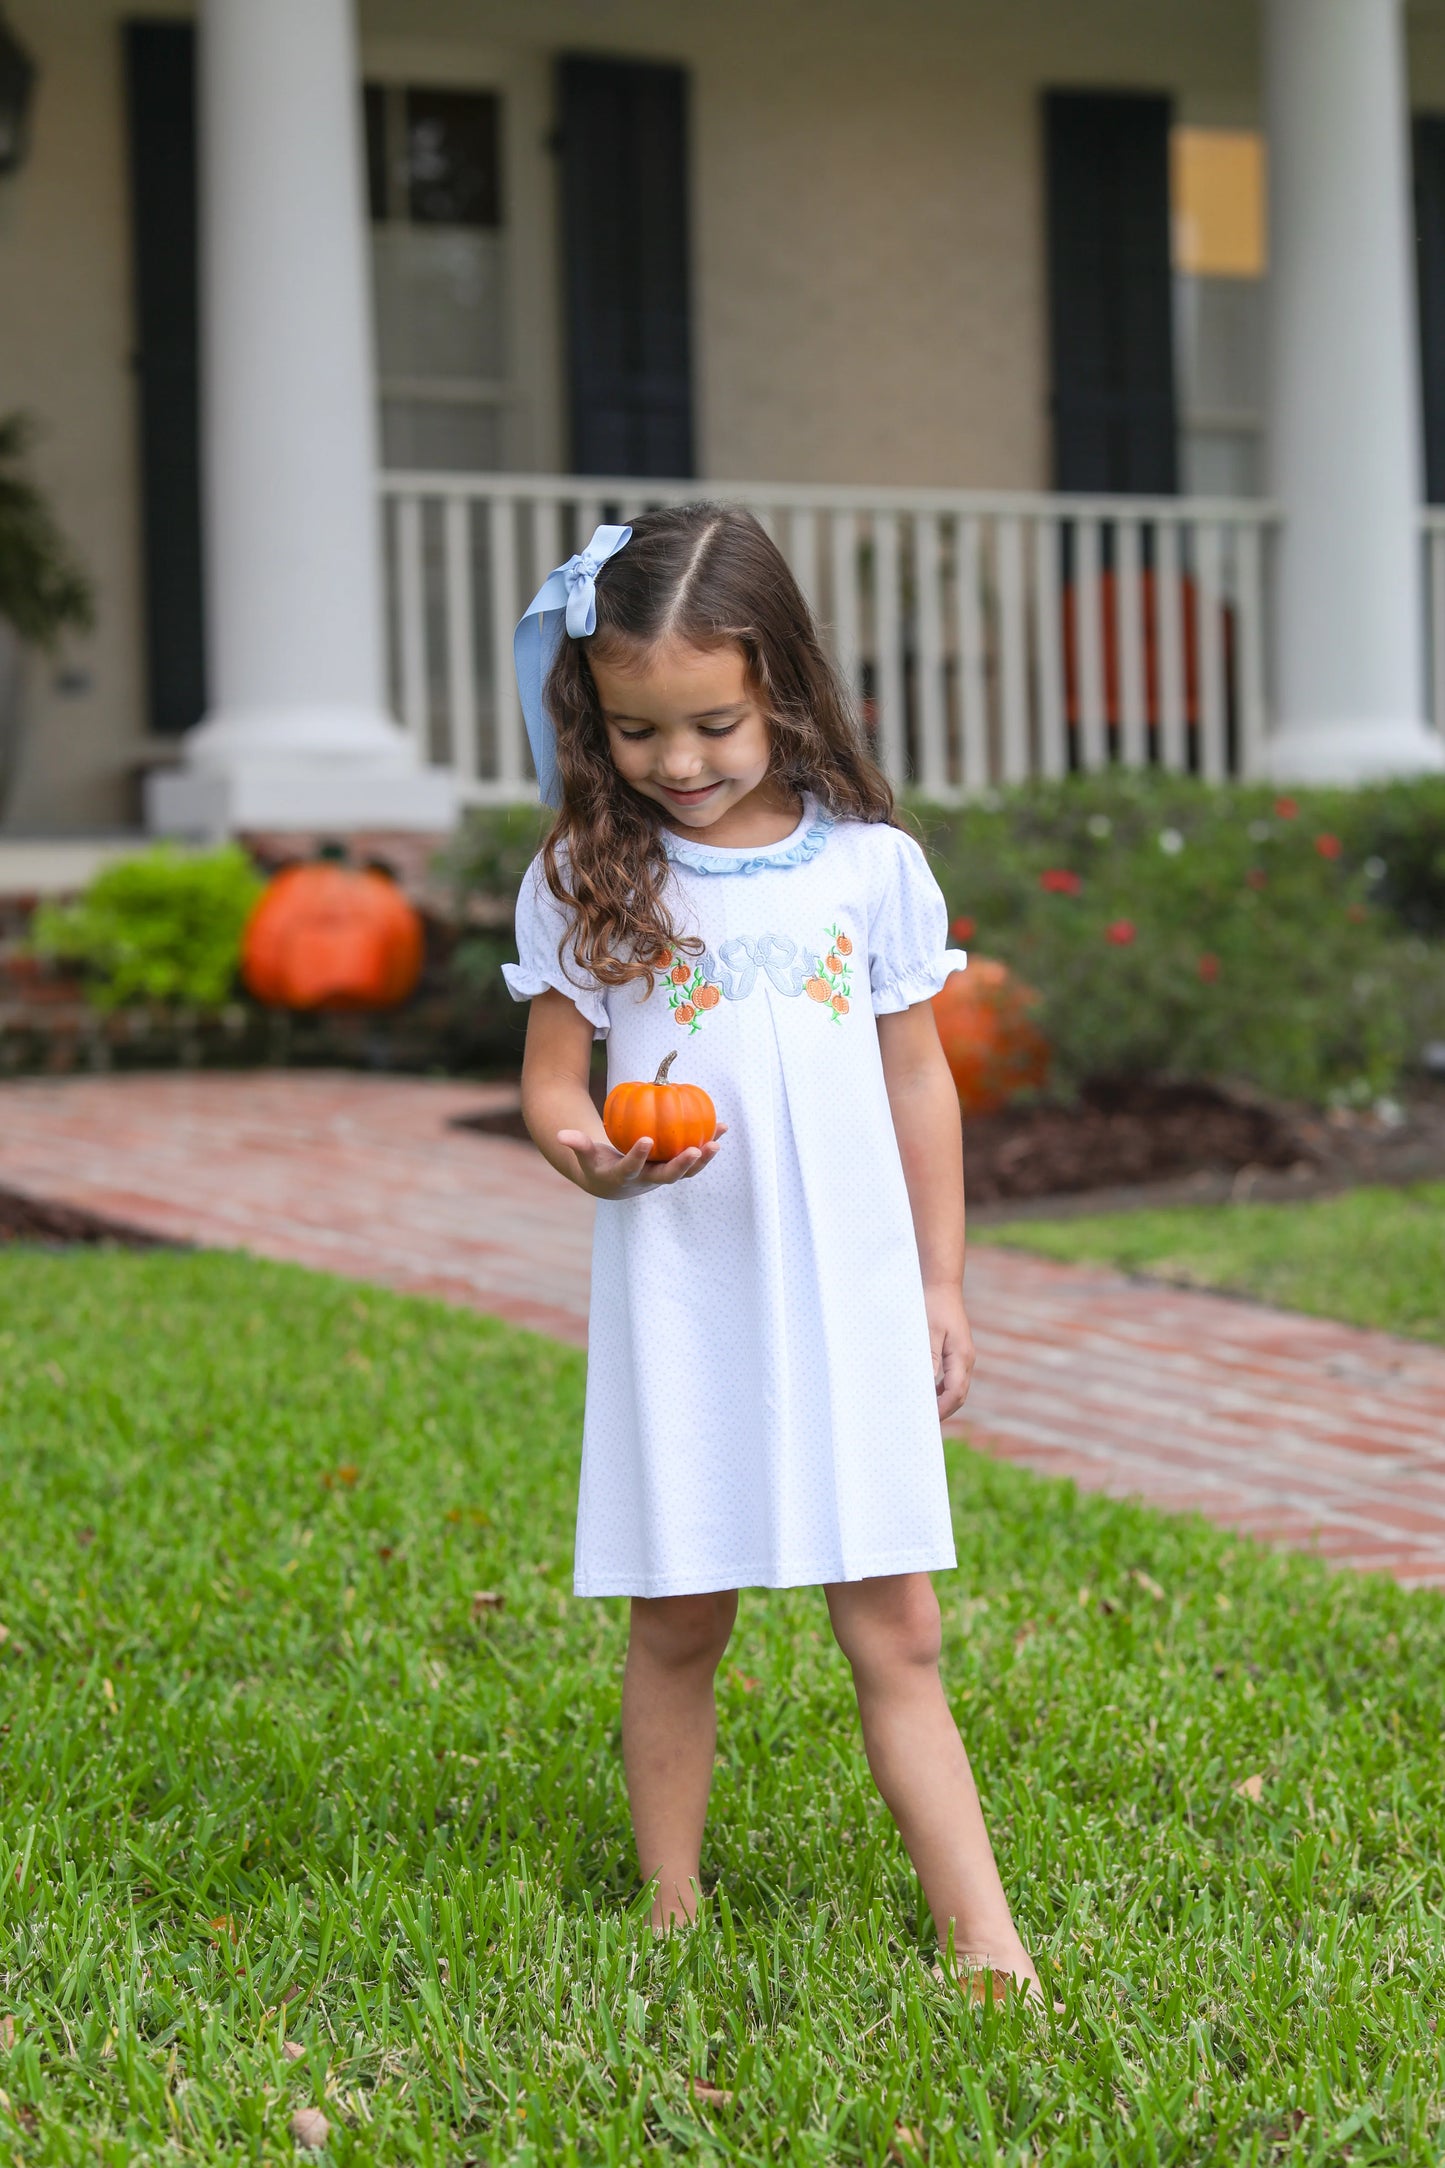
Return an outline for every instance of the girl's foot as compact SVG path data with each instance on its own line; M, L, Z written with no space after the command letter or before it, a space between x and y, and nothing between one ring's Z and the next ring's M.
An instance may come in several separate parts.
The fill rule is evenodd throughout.
M1000 2003L1010 1994L1043 2005L1043 1988L1033 1961L1020 1942L1008 1950L974 1951L954 1951L955 1977L967 1999L978 2004L985 2001L991 1984L995 2002ZM933 1966L934 1975L941 1983L948 1978L942 1961Z

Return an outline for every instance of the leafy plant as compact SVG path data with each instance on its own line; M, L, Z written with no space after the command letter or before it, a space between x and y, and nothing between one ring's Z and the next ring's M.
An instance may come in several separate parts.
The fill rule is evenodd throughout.
M1335 803L1325 802L1342 837L1349 862L1362 869L1377 900L1403 925L1424 936L1445 938L1445 785L1432 781L1399 782L1362 792L1334 794Z
M465 1000L474 1055L518 1057L526 1012L513 1005L502 975L502 964L517 961L510 910L528 866L540 846L552 816L537 805L470 809L436 868L452 891L454 916L462 929L449 962L449 976Z
M76 902L41 906L32 925L32 947L42 955L79 964L86 973L88 994L98 1008L111 1009L133 1002L153 1002L204 1011L221 1009L233 995L244 926L265 885L244 851L233 844L206 853L186 854L170 845L161 845L104 869Z
M51 649L66 626L84 631L94 620L93 586L57 525L42 493L24 468L35 437L34 422L20 413L0 417L0 619L6 620L23 641L43 649Z
M437 862L437 870L452 889L457 901L458 915L465 918L470 900L480 898L491 900L513 898L550 825L551 813L532 804L469 810L452 841Z
M1368 1099L1390 1090L1445 1011L1445 947L1412 931L1424 914L1392 908L1389 869L1425 860L1432 823L1445 832L1445 786L1418 785L1395 792L1280 793L1263 786L1212 788L1185 778L1117 774L1028 787L958 809L918 808L919 820L955 919L956 938L1013 966L1043 997L1038 1019L1055 1049L1054 1082L1067 1088L1101 1076L1168 1074L1238 1081L1301 1100ZM1429 883L1412 872L1407 892L1417 900ZM1389 834L1391 857L1374 847Z

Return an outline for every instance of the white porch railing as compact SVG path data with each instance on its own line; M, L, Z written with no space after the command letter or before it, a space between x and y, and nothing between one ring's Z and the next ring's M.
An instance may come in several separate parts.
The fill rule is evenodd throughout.
M548 569L585 542L598 520L709 495L748 505L775 537L824 625L859 700L879 758L894 783L946 799L1008 782L1117 765L1194 771L1211 780L1256 771L1266 730L1264 556L1275 514L1259 502L966 493L394 472L382 478L392 701L426 760L451 767L472 801L523 799L534 786L510 657L512 625Z

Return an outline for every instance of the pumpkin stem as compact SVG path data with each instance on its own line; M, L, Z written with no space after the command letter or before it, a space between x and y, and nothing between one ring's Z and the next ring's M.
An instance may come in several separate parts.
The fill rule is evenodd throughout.
M654 1081L655 1086L660 1086L667 1082L669 1070L677 1054L678 1049L673 1049L662 1061Z

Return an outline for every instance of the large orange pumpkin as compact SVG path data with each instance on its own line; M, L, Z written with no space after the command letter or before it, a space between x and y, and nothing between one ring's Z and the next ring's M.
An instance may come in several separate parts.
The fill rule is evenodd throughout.
M1029 1014L1039 998L1035 991L1018 981L1002 962L973 956L966 971L953 973L932 1001L938 1031L964 1114L979 1115L998 1111L1022 1089L1041 1087L1047 1080L1050 1061L1049 1044Z
M274 877L253 911L242 940L242 973L249 990L262 1002L291 1009L366 1010L392 1007L413 991L423 961L423 931L419 915L394 882L383 872L324 861L289 867Z
M708 1094L696 1085L670 1083L667 1075L676 1056L676 1049L664 1058L653 1082L622 1082L609 1091L603 1109L604 1130L614 1147L624 1155L644 1136L654 1140L648 1163L671 1161L688 1148L710 1142L718 1126L715 1106Z

